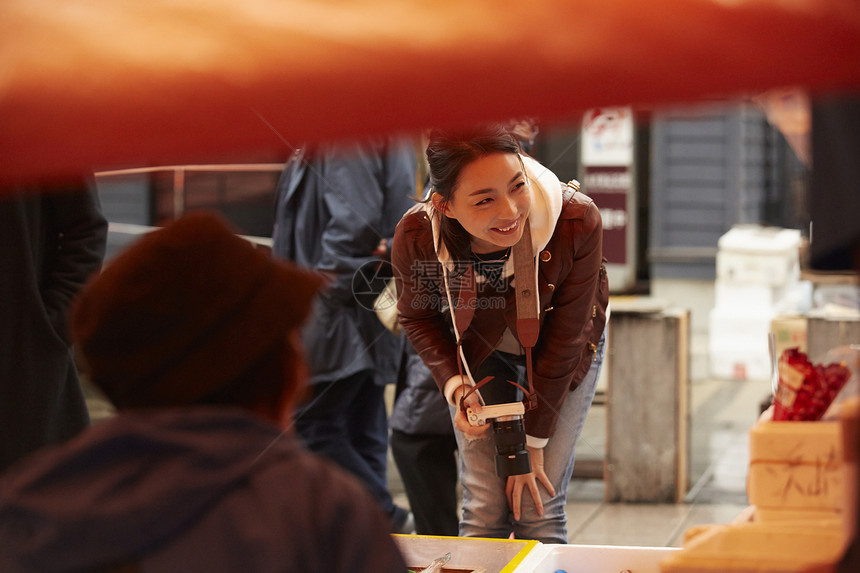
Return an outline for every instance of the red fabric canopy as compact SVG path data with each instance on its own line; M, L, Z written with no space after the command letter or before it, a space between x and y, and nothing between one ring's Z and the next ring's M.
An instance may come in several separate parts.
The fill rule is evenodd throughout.
M860 87L860 3L856 0L567 0L500 3L496 1L328 0L153 0L133 3L104 0L5 0L0 6L0 158L0 186L56 178L104 168L286 157L297 142L416 130L426 127L526 115L557 122L595 106L632 104L655 105L761 91L775 86L800 85L826 91Z

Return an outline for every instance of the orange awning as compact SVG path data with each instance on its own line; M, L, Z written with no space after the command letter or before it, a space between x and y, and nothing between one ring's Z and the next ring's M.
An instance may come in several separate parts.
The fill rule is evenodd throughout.
M128 166L226 161L252 157L286 157L297 142L416 130L429 126L530 115L557 122L591 107L624 104L654 105L755 92L778 86L800 85L823 91L860 87L860 1L848 0L566 0L501 3L496 1L326 0L153 0L133 3L102 0L5 0L0 6L0 148L2 185L61 177L83 171Z

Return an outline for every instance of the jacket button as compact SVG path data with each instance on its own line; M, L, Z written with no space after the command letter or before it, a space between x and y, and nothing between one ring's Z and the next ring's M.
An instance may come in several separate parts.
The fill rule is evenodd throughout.
M545 250L540 253L540 260L543 262L548 262L551 258L551 253L547 250Z

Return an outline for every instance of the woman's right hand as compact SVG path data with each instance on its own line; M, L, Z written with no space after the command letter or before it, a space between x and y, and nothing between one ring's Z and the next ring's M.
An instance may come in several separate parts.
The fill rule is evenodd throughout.
M463 410L460 406L460 401L463 395L471 389L472 385L460 383L463 377L458 375L454 377L458 385L453 394L454 400L457 405L457 411L454 420L455 427L463 433L466 439L480 439L486 437L490 428L490 424L485 424L481 426L472 426L469 422ZM477 392L473 392L465 400L466 407L470 408L476 412L481 412L481 404ZM454 383L452 378L448 383Z

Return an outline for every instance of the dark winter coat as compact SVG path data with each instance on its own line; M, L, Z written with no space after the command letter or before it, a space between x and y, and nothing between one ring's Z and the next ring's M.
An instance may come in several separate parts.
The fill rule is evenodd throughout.
M298 150L288 163L279 182L273 241L273 254L325 274L332 282L315 300L312 314L303 331L303 341L308 359L312 383L322 383L345 379L362 371L374 371L377 384L393 383L397 364L398 340L382 326L372 309L373 298L366 277L373 278L381 259L373 254L382 240L393 238L395 226L404 212L414 204L417 164L411 144L390 142L348 147L321 149L312 154Z
M137 566L140 571L403 573L407 568L389 532L389 523L370 494L350 475L304 449L294 436L239 409L193 408L121 414L98 424L64 445L45 449L0 478L0 569L5 573L123 570L122 566Z
M389 420L389 428L412 435L445 435L454 433L448 404L438 387L430 371L408 341L403 337L403 351L398 379L396 397Z
M95 193L86 189L23 193L0 199L0 359L0 469L42 446L66 440L86 427L89 421L66 331L66 314L70 302L91 273L99 269L104 255L107 232L107 224L100 211Z

